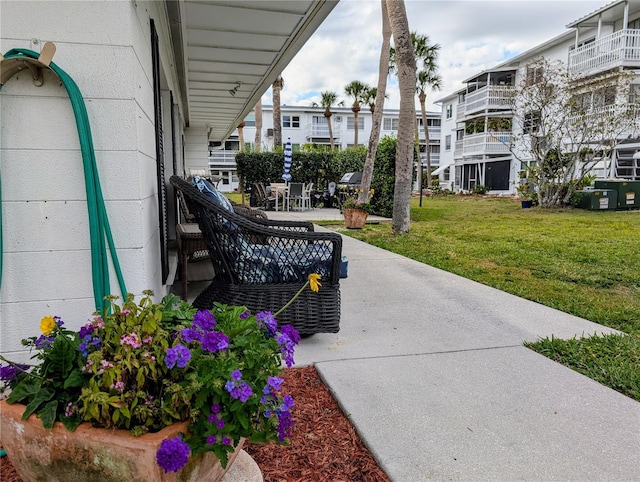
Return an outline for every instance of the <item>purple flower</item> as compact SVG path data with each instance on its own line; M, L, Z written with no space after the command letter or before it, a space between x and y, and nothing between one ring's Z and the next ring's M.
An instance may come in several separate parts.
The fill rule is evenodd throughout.
M201 331L191 328L186 328L181 331L181 336L185 343L190 343L195 340L201 343L203 335Z
M211 406L211 410L212 412L217 414L218 413L221 411L221 408L219 404L214 404Z
M210 331L214 329L216 325L215 315L207 310L200 310L195 314L193 321L193 325L200 327L204 331Z
M249 317L250 316L250 312L248 311L246 311L242 313L239 317L241 319L245 319Z
M13 379L18 373L25 371L29 368L29 365L17 364L13 364L15 365L0 366L0 379L8 381Z
M272 313L268 311L264 311L266 312L261 312L256 315L257 322L258 326L266 328L270 335L275 335L278 327L277 322Z
M285 411L278 414L278 425L277 429L278 435L279 442L283 442L290 437L291 428L293 425L293 421L291 415L289 411Z
M223 444L228 446L232 444L232 442L230 438L225 436L222 436L222 444Z
M206 442L208 445L212 445L216 443L217 441L217 437L215 436L210 435L206 437Z
M280 390L281 387L284 380L282 378L273 376L272 377L268 377L267 381L268 385L272 387L275 390Z
M220 418L216 420L216 427L219 429L223 429L225 425L224 420Z
M190 350L182 345L178 344L172 348L168 348L166 353L165 360L165 365L170 369L177 365L180 368L184 368L188 363L191 357Z
M93 334L94 330L94 327L92 323L88 323L81 327L81 328L79 332L79 338L84 340L86 336L89 335Z
M36 348L40 349L49 348L53 345L55 338L50 336L42 335L37 339L35 340L34 344Z
M242 374L240 370L237 369L233 371L231 375L232 380L237 381L241 379L242 378Z
M280 328L281 333L287 336L294 344L298 344L300 341L300 336L298 331L291 325L285 325Z
M191 452L189 447L186 443L182 441L181 437L177 436L172 439L166 439L162 441L161 445L156 454L156 459L159 466L165 470L165 472L175 472L181 469L187 462Z
M202 348L207 351L213 352L220 351L225 351L229 345L229 341L227 336L223 333L217 332L208 332L203 336L202 343Z
M217 418L215 414L213 413L209 415L208 420L209 423L215 423L217 420Z
M232 374L233 380L229 381L225 384L225 388L232 398L241 400L244 404L253 394L253 389L245 382L240 380L241 374L239 370L235 370Z

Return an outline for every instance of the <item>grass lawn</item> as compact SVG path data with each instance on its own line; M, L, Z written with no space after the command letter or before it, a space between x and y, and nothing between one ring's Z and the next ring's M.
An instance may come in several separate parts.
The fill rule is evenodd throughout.
M369 225L360 232L338 228L342 232L371 244L499 289L622 331L630 336L609 336L580 340L545 339L527 346L575 369L627 395L640 401L640 211L588 211L569 208L556 210L521 209L520 204L510 199L457 196L423 199L423 208L413 199L410 234L402 236L392 236L389 224Z

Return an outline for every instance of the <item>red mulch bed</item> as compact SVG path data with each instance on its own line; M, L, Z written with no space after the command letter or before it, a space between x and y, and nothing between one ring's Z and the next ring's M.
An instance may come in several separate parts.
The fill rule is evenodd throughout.
M381 470L324 384L320 379L314 367L288 369L283 373L285 391L293 396L296 404L293 410L294 425L292 429L291 443L287 445L267 444L245 444L245 449L254 459L262 471L265 482L353 482L357 481L376 482L389 482L387 475ZM0 482L21 482L6 456L0 460Z

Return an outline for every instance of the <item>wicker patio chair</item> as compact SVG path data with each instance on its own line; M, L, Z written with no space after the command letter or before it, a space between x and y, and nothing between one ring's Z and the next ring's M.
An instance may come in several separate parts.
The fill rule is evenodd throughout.
M276 312L290 300L306 282L310 273L319 273L322 285L317 294L308 289L304 290L297 300L277 317L280 324L292 324L303 336L321 332L334 333L339 331L340 309L340 293L339 282L342 242L341 236L335 233L314 232L313 223L280 221L246 217L229 210L201 192L192 184L177 176L172 176L171 184L182 192L191 212L195 215L210 251L215 273L215 277L204 291L198 295L193 304L199 309L210 309L215 302L245 306L254 313L265 311Z

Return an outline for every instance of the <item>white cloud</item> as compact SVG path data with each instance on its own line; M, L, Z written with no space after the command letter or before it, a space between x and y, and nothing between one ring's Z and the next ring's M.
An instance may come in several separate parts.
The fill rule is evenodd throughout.
M565 32L567 24L605 5L603 1L577 0L498 1L476 0L405 0L410 29L429 36L431 43L441 44L439 67L444 83L442 92L429 93L428 102L463 87L461 82L475 74ZM283 73L285 85L281 95L283 105L310 105L313 100L318 101L320 91L335 91L348 106L351 102L344 93L344 86L353 80L360 80L376 86L381 40L380 0L341 0L324 22ZM396 108L400 105L396 80L391 76L388 80L388 97L386 106ZM263 103L271 105L271 90L263 98ZM430 106L436 110L440 107Z

